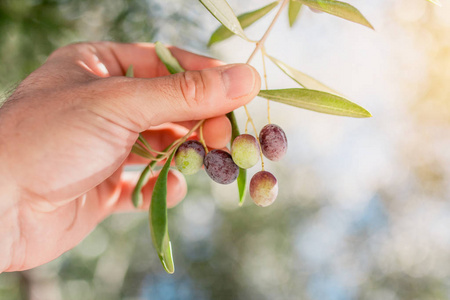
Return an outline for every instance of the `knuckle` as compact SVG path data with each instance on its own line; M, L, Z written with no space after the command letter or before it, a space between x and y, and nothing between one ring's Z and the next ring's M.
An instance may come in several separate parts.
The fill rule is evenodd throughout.
M96 46L98 45L102 45L107 42L81 42L77 43L73 43L62 47L55 50L49 57L49 59L72 57L76 57L80 56L80 54L88 52L96 52Z
M68 45L57 49L50 54L48 60L57 59L55 58L63 57L69 53L73 52L74 45Z
M206 88L205 83L204 76L203 72L199 71L188 71L184 72L180 78L180 89L184 99L188 106L194 106L199 104L203 102L205 98Z

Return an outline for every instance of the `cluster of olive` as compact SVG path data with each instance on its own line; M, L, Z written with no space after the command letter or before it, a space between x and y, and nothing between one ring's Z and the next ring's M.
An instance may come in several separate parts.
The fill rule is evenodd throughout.
M245 169L251 168L258 163L261 153L270 160L277 161L281 159L285 154L287 150L287 139L285 133L278 125L272 124L268 124L260 131L259 140L249 134L243 134L236 137L231 146L231 153L220 149L215 149L208 152L200 141L192 140L187 141L180 145L175 155L175 162L176 166L180 172L186 175L194 174L200 170L203 164L206 172L213 181L222 184L229 184L235 181L238 177L240 168ZM263 170L256 173L251 179L249 188L251 197L256 204L263 207L272 204L276 199L278 192L278 182L274 175L267 171Z

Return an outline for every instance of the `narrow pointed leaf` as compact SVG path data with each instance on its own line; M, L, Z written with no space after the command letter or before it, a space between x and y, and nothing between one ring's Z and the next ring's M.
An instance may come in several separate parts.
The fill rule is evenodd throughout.
M164 269L171 274L175 272L172 252L172 248L168 232L167 203L167 181L170 164L177 149L174 149L161 170L154 187L149 213L150 228L153 243ZM155 42L155 49L158 56L171 74L185 71L181 66L175 57L174 58L169 49L165 47L161 42ZM150 162L148 166L144 169L132 194L132 200L135 207L139 206L143 203L142 189L148 181L157 162L155 160ZM162 151L167 152L174 146L174 142ZM160 159L164 156L160 154L156 159Z
M150 163L149 165L147 165L145 169L142 171L137 183L132 193L132 201L133 205L137 208L141 206L143 202L143 200L142 189L147 182L150 177L151 173L151 169L152 167Z
M245 200L247 185L247 170L242 168L240 168L239 173L237 180L239 196L239 205L242 206ZM234 112L229 112L227 116L231 123L232 127L232 133L231 144L232 144L235 138L240 135L240 131L239 130Z
M159 160L163 158L163 154L156 156L156 160L150 161L150 162L142 172L134 189L132 193L132 200L133 204L136 208L141 206L143 201L142 190L142 189L148 181L152 173L153 168L154 168ZM163 150L163 152L169 151L174 145L174 143L173 143Z
M132 153L136 154L140 156L151 160L155 160L156 158L149 152L139 144L137 143L135 143L132 148Z
M235 14L229 5L226 0L199 0L217 20L230 31L246 40L250 40L246 36L240 23Z
M234 112L233 110L232 112L228 113L227 116L231 123L232 127L232 134L231 143L233 142L236 137L240 135L240 131L237 122Z
M149 163L143 171L142 171L137 183L132 193L132 201L133 205L137 208L141 206L143 202L143 198L142 191L143 188L150 178L153 169L156 165L158 161L154 160ZM158 159L162 157L160 154L159 156L157 156Z
M159 58L165 65L168 70L171 74L177 73L186 71L181 66L177 60L171 53L169 49L163 44L160 42L156 42L155 45L155 50Z
M367 19L354 7L350 4L338 1L330 0L295 0L310 7L336 16L359 24L363 25L372 29L374 29Z
M292 0L289 1L288 14L290 27L292 27L297 19L299 13L301 8L302 4L296 1Z
M126 72L126 77L134 77L134 74L133 65L130 65Z
M247 187L247 170L242 168L240 168L239 173L237 180L239 196L239 206L242 206L245 200Z
M172 255L171 246L168 230L167 203L167 182L168 174L171 162L176 151L176 149L174 149L161 170L154 187L150 206L149 217L151 226L150 227L153 243L164 268L167 272L172 274L174 271L174 267Z
M430 2L439 6L443 6L442 5L439 0L427 0Z
M303 87L308 89L321 91L333 94L339 95L339 93L328 87L317 80L304 73L297 70L291 67L277 59L269 55L266 56L286 74L295 81Z
M164 269L170 274L173 274L175 270L174 267L172 251L172 246L170 240L168 242L168 246L166 249L164 254L163 255L159 255L160 260L163 265Z
M371 117L371 114L366 110L360 106L342 97L324 92L320 91L299 88L297 89L264 90L259 91L258 96L277 102L301 108L323 113L335 115L359 118Z
M251 12L245 13L237 17L243 29L248 27L261 18L271 11L275 7L279 4L276 0L270 4L259 9ZM210 39L208 43L208 47L215 43L222 41L234 35L234 33L229 30L224 26L222 25L212 34Z

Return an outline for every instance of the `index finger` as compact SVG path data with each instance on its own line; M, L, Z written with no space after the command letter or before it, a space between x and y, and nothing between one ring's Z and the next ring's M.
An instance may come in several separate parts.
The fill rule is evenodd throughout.
M70 58L82 62L79 66L89 70L96 75L103 77L116 76L124 76L127 70L132 64L135 77L144 78L151 78L169 75L166 67L157 56L154 44L148 43L133 43L96 42L92 43L86 43L74 44L63 48L55 52L54 57L61 53ZM171 46L168 47L174 56L180 63L183 68L187 70L199 70L223 65L224 63L215 59L199 55ZM67 55L68 50L72 55Z
M120 44L114 43L110 45L110 49L116 54L117 59L125 72L131 64L134 67L136 77L142 77L149 78L170 75L167 69L156 54L155 45L147 43L127 44ZM168 46L168 47L172 54L180 63L185 70L199 70L216 67L225 64L218 60L189 52L173 46Z

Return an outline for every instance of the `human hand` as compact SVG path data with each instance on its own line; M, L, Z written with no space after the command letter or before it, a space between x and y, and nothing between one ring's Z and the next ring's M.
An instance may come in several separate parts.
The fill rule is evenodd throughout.
M176 48L170 50L186 70L201 70L169 75L165 67L158 59L152 44L122 44L102 42L69 45L54 52L45 64L27 77L0 110L0 254L0 272L24 270L46 263L78 244L100 221L113 212L131 208L131 193L137 180L136 174L123 173L124 165L143 161L129 152L141 131L155 149L161 149L186 133L195 120L213 118L205 123L205 141L215 148L224 147L230 138L230 125L223 115L251 101L258 93L261 79L253 68L242 64L227 66L216 60L196 55ZM168 180L168 205L173 206L186 195L186 182L177 172L170 172ZM148 206L156 177L152 177L144 189L144 206ZM124 72L132 64L136 78L123 77Z

